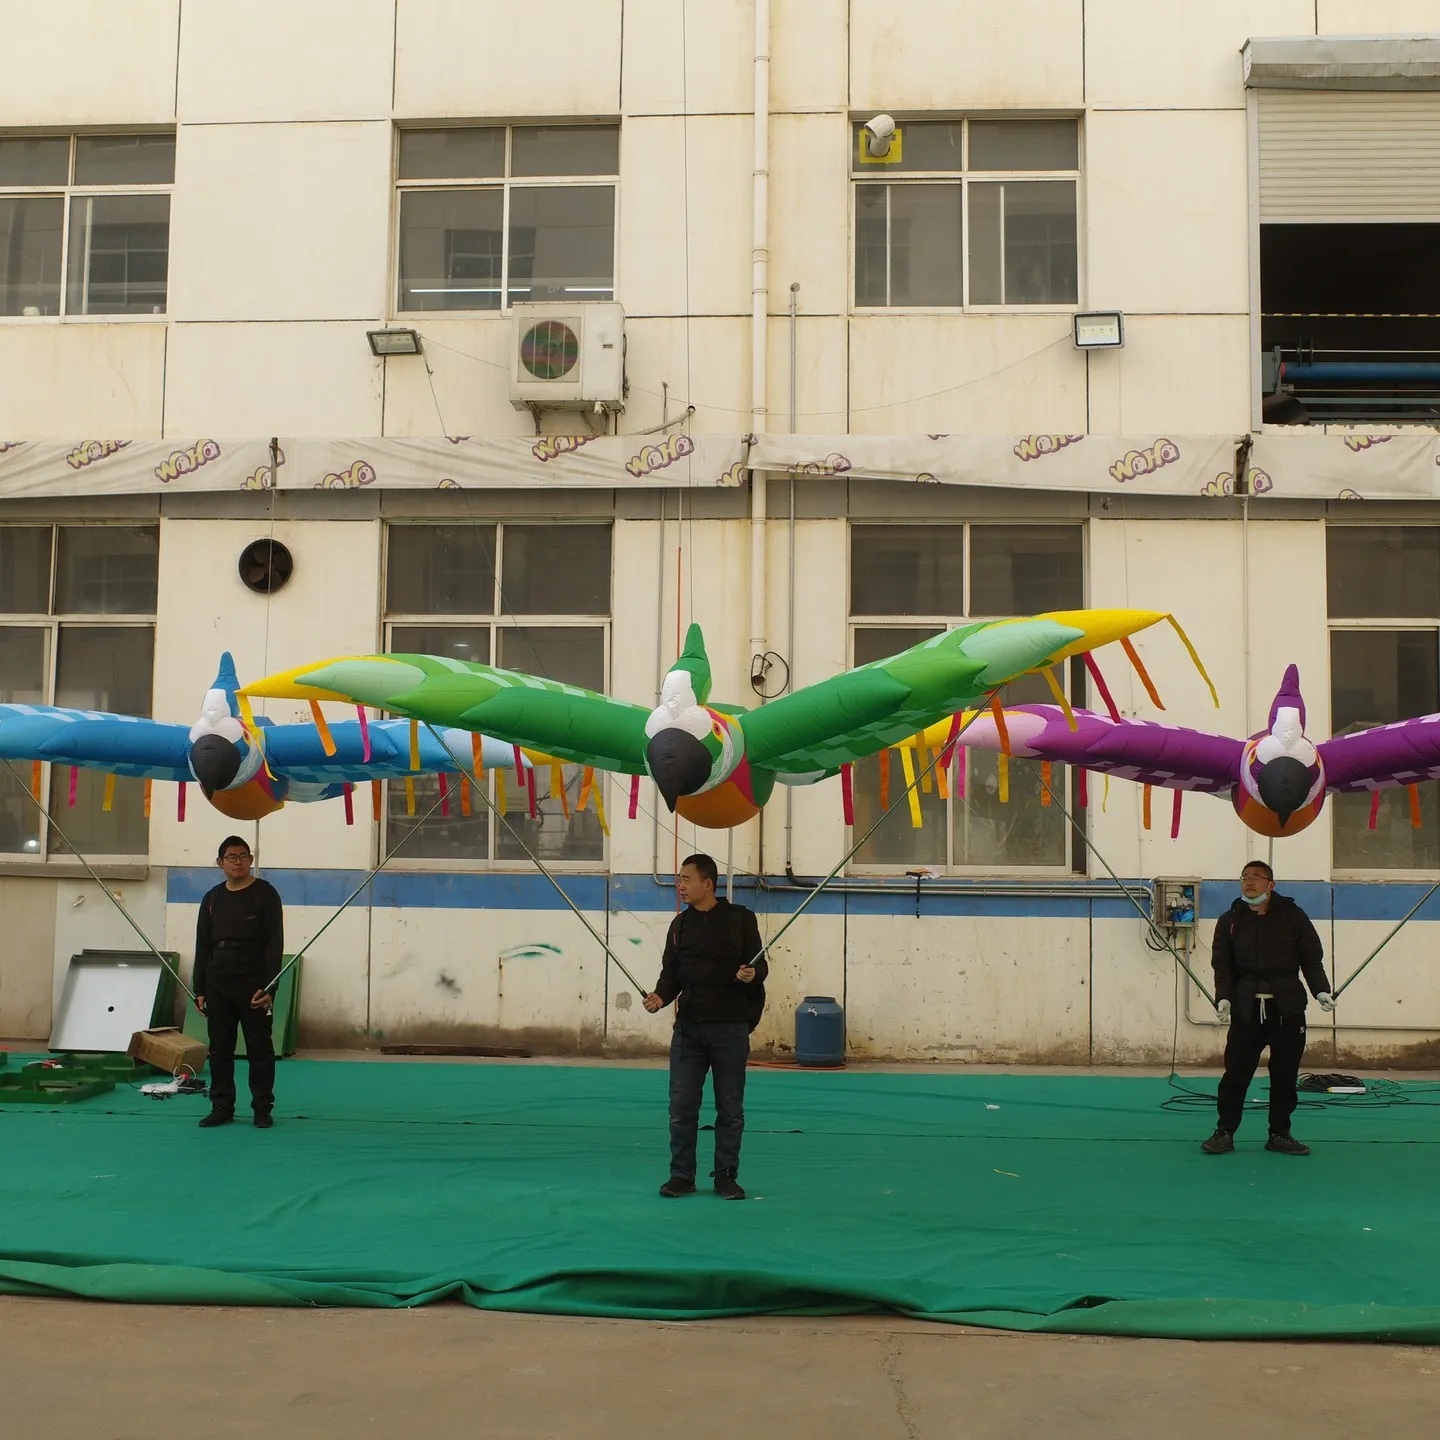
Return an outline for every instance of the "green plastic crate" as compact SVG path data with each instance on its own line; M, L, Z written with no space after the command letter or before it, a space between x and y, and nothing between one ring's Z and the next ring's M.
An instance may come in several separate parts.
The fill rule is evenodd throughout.
M0 1075L0 1103L21 1103L50 1105L75 1103L112 1091L116 1082L93 1069L80 1066L31 1063L18 1072Z
M273 1032L277 1057L287 1057L295 1054L303 965L303 958L289 968L281 978L275 997ZM196 1008L193 1000L187 1000L182 1032L191 1038L208 1042L208 1027L206 1019ZM237 1037L236 1057L245 1057L246 1051L243 1030ZM288 964L290 957L286 956L284 962Z

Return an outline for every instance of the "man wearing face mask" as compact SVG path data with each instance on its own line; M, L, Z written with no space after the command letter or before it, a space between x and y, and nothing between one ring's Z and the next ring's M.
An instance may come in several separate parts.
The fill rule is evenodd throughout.
M1263 1050L1269 1046L1269 1151L1300 1157L1311 1152L1290 1134L1291 1118L1298 1102L1297 1079L1306 1041L1306 983L1324 1012L1332 1011L1335 1004L1323 965L1323 945L1310 919L1292 899L1275 893L1273 871L1264 861L1251 861L1241 872L1241 896L1217 922L1211 947L1218 1015L1230 1025L1225 1052L1225 1071L1218 1088L1218 1121L1216 1131L1200 1146L1207 1155L1233 1152L1233 1137L1241 1122L1246 1094Z

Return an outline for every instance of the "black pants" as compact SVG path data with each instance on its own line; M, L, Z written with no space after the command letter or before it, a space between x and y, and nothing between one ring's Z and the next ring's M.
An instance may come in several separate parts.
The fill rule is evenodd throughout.
M1258 1012L1250 1022L1233 1015L1225 1051L1225 1070L1218 1089L1218 1128L1234 1135L1242 1121L1245 1096L1264 1048L1269 1046L1269 1133L1287 1134L1298 1102L1297 1081L1306 1041L1305 1012L1282 1017L1275 1012L1271 1001L1265 1021L1261 1023Z
M688 1022L681 1020L675 1025L670 1056L670 1107L671 1175L691 1179L695 1178L698 1123L706 1075L710 1073L716 1109L715 1144L715 1172L738 1170L744 1121L743 1102L749 1046L749 1026L743 1023Z
M264 982L258 973L252 977L210 977L205 995L210 1053L210 1098L213 1109L233 1114L236 1103L235 1070L237 1031L243 1031L246 1047L252 1107L256 1113L272 1111L274 1104L275 1057L272 1038L272 1016L264 1009L251 1006L251 999Z

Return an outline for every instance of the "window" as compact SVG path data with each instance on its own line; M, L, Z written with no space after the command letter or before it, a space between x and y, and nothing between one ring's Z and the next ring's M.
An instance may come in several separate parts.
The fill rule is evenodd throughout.
M23 316L163 314L166 309L171 185L174 179L175 139L173 134L0 136L0 315Z
M972 119L910 122L898 124L886 157L870 156L862 126L855 125L851 151L855 185L855 303L857 307L1037 306L1075 304L1078 298L1077 188L1079 158L1077 122L1071 119Z
M498 310L519 302L607 300L613 299L618 126L548 125L399 131L398 144L399 269L397 307L402 312L441 310Z
M1440 711L1440 526L1327 526L1327 581L1331 660L1331 734L1336 736ZM1440 809L1434 784L1419 785L1422 827L1413 829L1405 790L1381 792L1374 830L1370 829L1371 796L1363 793L1333 795L1332 858L1336 870L1433 870L1440 862Z
M0 703L44 704L146 716L151 714L159 531L154 527L0 526ZM47 831L27 793L32 778L29 764L13 762L13 771L0 766L0 856L39 860L77 850L86 856L145 856L149 844L143 781L117 776L112 808L104 809L105 775L97 771L79 770L72 807L69 767L44 766L41 793L60 828Z
M499 666L598 691L605 690L611 592L611 531L603 524L460 524L450 525L392 525L388 531L386 581L387 647L391 652L429 654ZM504 786L508 828L498 822L482 798L473 798L467 817L452 787L447 814L427 814L440 796L436 779L415 778L413 814L404 782L389 784L387 849L398 846L397 859L419 862L473 863L526 861L524 845L547 862L599 863L604 859L604 839L593 803L578 810L583 767L565 764L559 774L566 796L554 791L555 774L542 771L537 778L537 819L531 820L512 771L483 777L492 801L497 804Z
M1083 529L1075 525L973 524L916 525L858 524L851 527L852 660L856 666L886 657L965 621L1083 606ZM922 828L913 829L907 806L901 804L856 855L857 866L879 868L929 866L991 872L1029 868L1069 869L1074 851L1069 826L1057 806L1045 803L1039 762L1018 760L1008 765L1008 799L1001 802L999 757L992 752L960 750L956 764L964 767L964 797L942 798L935 783L920 795ZM874 756L855 765L855 832L862 835L881 815L881 760ZM1006 688L1006 703L1049 702L1052 698L1043 677L1031 676ZM1083 696L1082 662L1072 660L1068 679L1071 698L1079 704ZM900 798L905 781L892 753L888 801ZM1057 764L1050 783L1057 794L1065 794L1072 781Z

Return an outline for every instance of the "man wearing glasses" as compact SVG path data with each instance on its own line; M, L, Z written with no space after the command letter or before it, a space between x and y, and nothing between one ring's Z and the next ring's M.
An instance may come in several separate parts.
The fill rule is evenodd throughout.
M273 997L267 990L281 972L283 951L283 914L280 896L273 886L251 874L253 857L245 839L231 835L220 844L217 861L226 879L203 896L198 915L193 977L196 1004L208 1023L211 1112L198 1123L205 1129L232 1123L236 1104L235 1069L237 1030L244 1033L255 1127L270 1128L273 1123L275 1060L272 1038Z
M1309 1149L1290 1134L1291 1119L1298 1102L1297 1079L1306 1041L1306 983L1323 1011L1332 1012L1335 1004L1323 964L1323 946L1312 922L1296 902L1275 892L1273 871L1264 861L1251 861L1242 869L1239 897L1217 922L1211 946L1217 1013L1230 1026L1225 1052L1225 1070L1218 1089L1218 1128L1200 1147L1207 1155L1233 1152L1233 1137L1241 1121L1246 1094L1263 1050L1269 1046L1269 1151L1292 1156L1309 1155Z

